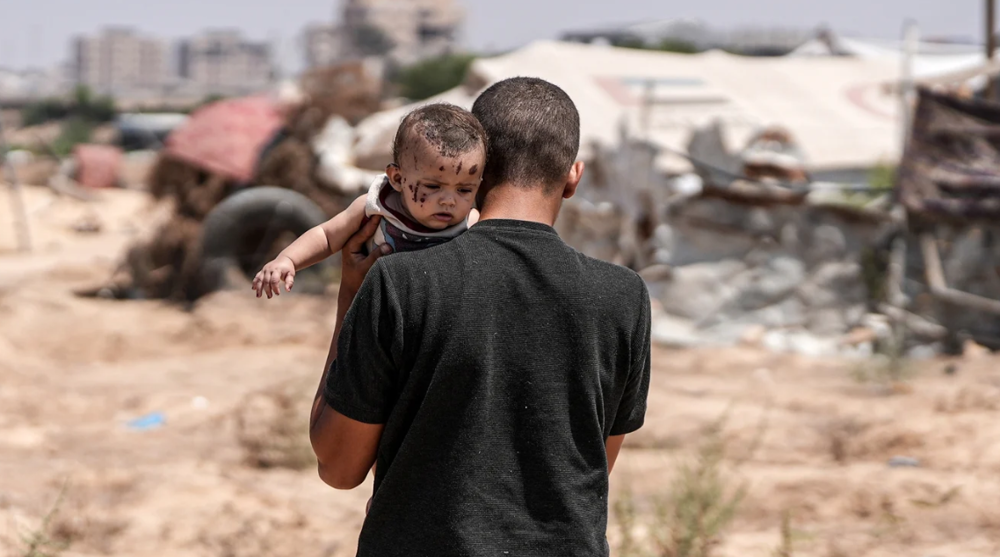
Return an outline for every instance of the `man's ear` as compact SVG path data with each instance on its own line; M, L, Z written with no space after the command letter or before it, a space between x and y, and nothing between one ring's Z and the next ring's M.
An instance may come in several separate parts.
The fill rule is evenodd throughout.
M562 195L563 199L568 199L574 196L580 181L582 178L585 167L585 163L582 161L578 161L573 164L567 176Z
M403 184L402 182L403 178L399 166L394 163L390 163L386 168L386 175L388 176L390 184L396 191L401 192L403 188Z

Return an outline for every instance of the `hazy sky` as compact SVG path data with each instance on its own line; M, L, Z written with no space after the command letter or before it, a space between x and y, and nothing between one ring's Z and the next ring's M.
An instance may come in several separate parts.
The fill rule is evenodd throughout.
M842 33L893 38L900 35L904 18L914 18L920 25L922 34L977 37L982 34L983 0L532 0L464 0L468 15L463 41L467 47L479 50L506 49L540 38L553 38L564 30L679 17L697 17L722 28L740 25L777 25L811 28L823 23ZM156 36L173 39L210 27L239 27L253 39L275 41L279 46L281 59L287 63L298 60L297 35L307 22L333 21L340 1L336 0L0 0L0 67L47 66L67 59L69 39L76 34L92 33L105 25L129 25Z

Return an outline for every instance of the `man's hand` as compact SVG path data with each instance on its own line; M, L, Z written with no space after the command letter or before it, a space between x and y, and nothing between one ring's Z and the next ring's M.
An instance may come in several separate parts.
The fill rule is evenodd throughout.
M365 245L374 235L377 230L381 217L375 216L363 224L360 230L347 241L342 251L342 269L340 289L341 295L339 301L344 302L344 294L348 295L347 302L348 307L359 289L368 271L379 257L391 253L391 247L384 244L370 254L365 255Z
M280 255L278 257L264 266L263 268L255 277L252 284L252 289L256 291L256 295L259 299L264 292L268 299L272 298L272 293L275 297L280 295L280 288L283 282L287 293L292 289L296 272L294 263L289 257Z

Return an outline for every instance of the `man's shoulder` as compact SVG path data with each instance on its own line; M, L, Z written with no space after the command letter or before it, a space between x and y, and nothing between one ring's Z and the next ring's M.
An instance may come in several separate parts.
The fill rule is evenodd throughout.
M437 245L417 250L395 252L381 257L375 264L394 279L406 280L427 277L429 271L437 271L451 272L455 271L447 264L454 261L453 246L454 240Z
M648 295L647 288L645 282L638 273L630 268L586 255L581 252L575 250L583 268L598 285L609 285L626 296L633 296Z

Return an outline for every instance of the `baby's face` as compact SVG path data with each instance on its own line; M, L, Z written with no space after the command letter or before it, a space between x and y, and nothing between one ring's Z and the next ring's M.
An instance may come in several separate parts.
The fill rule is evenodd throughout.
M432 229L440 230L462 222L473 209L485 162L485 153L482 147L451 157L442 156L438 150L424 141L417 141L405 151L398 165L391 165L387 170L391 185L400 193L407 210L416 221Z

